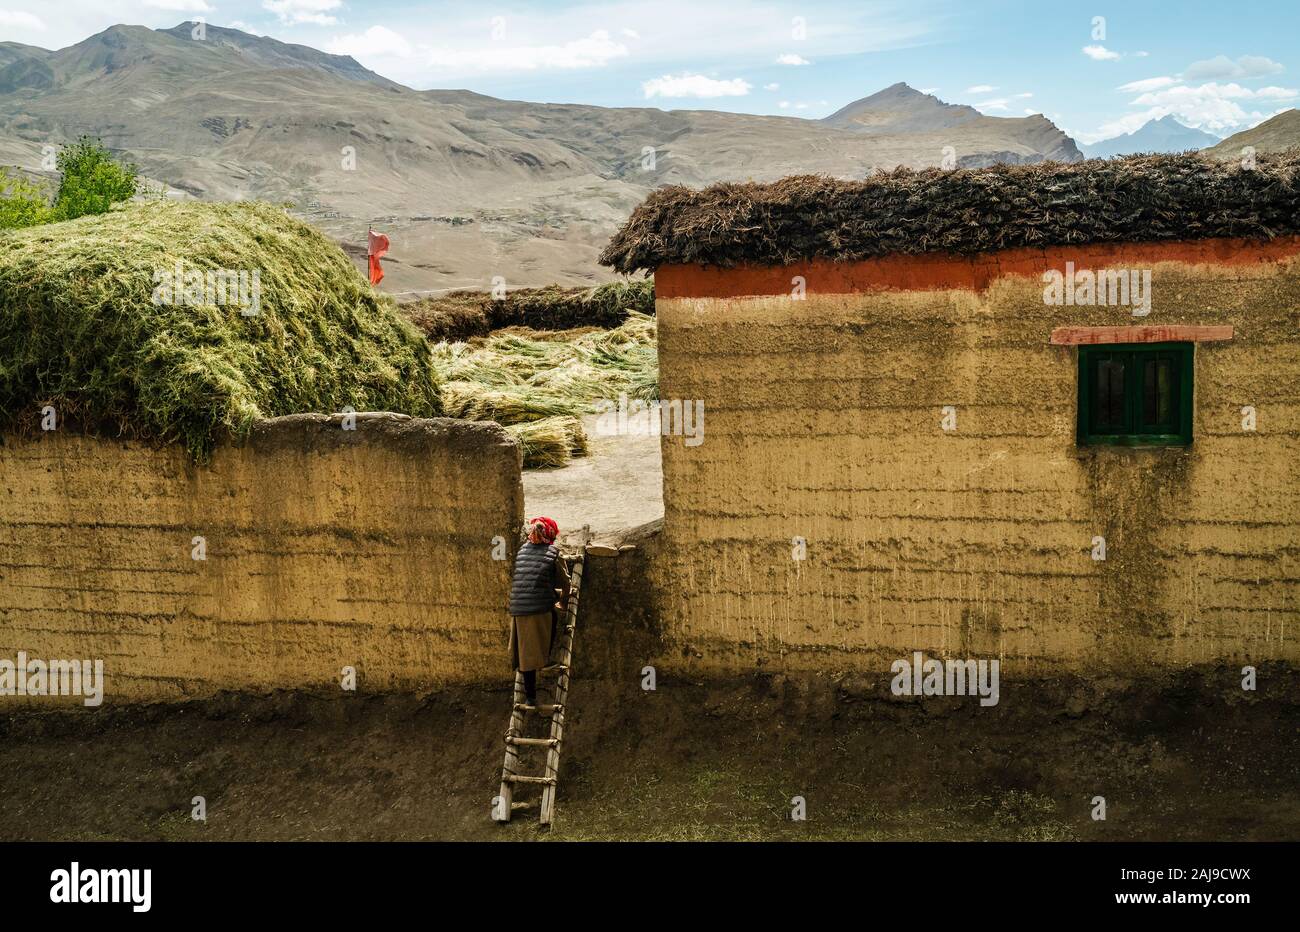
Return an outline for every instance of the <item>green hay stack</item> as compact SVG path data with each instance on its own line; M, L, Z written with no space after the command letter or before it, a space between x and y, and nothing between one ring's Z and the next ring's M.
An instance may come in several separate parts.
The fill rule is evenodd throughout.
M337 246L278 207L258 203L221 204L150 201L101 215L0 234L0 430L33 431L39 428L42 406L54 406L61 427L183 445L198 461L206 460L221 434L243 435L255 420L294 413L379 410L433 417L442 411L427 341L395 311L392 301L375 293ZM203 287L196 273L231 276L243 272L246 288L237 296ZM178 265L189 280L186 290L165 293ZM249 293L260 294L257 315L246 316Z

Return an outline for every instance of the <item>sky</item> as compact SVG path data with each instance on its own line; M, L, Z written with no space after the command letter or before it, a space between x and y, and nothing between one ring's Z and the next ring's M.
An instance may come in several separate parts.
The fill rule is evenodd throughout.
M415 88L466 88L496 97L534 101L728 111L818 118L898 81L997 117L1042 113L1080 142L1087 143L1133 131L1150 119L1171 115L1185 124L1225 137L1300 103L1300 0L1075 2L1048 0L851 0L844 2L751 2L747 0L676 0L415 2L396 0L0 0L0 39L59 49L120 22L165 28L193 18L352 56L372 70Z

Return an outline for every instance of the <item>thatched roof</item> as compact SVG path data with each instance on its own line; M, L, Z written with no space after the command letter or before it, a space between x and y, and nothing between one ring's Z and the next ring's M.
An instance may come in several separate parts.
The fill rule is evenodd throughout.
M774 183L726 183L699 190L678 186L660 188L647 198L603 251L599 261L625 274L672 264L698 263L726 267L742 264L783 265L814 258L851 261L893 254L947 253L970 254L1015 247L1041 247L1088 243L1236 237L1265 239L1300 233L1300 149L1259 158L1255 168L1188 155L1152 155L1074 163L1045 162L1032 165L1000 165L979 169L896 169L859 182L820 176L793 176Z

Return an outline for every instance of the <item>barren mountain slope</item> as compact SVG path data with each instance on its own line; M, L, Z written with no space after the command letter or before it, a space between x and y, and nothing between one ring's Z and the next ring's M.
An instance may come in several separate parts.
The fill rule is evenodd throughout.
M1216 158L1241 158L1243 149L1249 146L1260 152L1276 152L1300 146L1300 110L1289 109L1254 127L1231 136L1206 151Z
M860 179L877 167L937 165L951 145L960 164L1079 157L1072 141L1044 118L1000 119L943 103L900 84L858 102L826 121L712 112L559 105L500 100L466 91L416 91L391 82L344 57L209 25L203 40L192 38L190 23L166 31L118 25L71 47L53 52L0 43L0 135L12 146L69 141L89 133L139 163L144 174L197 197L216 199L260 198L286 202L357 252L371 223L393 239L384 287L395 292L489 286L498 275L511 286L558 282L586 285L610 278L594 259L608 237L650 190L664 184L702 185L721 180L770 180L794 173L819 172Z

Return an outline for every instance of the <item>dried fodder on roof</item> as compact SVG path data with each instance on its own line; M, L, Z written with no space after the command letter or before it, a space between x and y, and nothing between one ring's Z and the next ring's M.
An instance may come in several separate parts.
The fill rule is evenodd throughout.
M1300 148L1279 154L1258 156L1253 166L1209 160L1197 155L1148 155L1073 163L1045 162L1029 165L997 165L980 169L895 169L862 181L844 181L824 176L792 176L773 183L725 183L698 190L673 185L653 192L603 250L599 261L625 274L672 264L741 265L783 265L814 259L853 261L895 254L947 253L963 255L1020 247L1232 237L1261 239L1300 234Z

